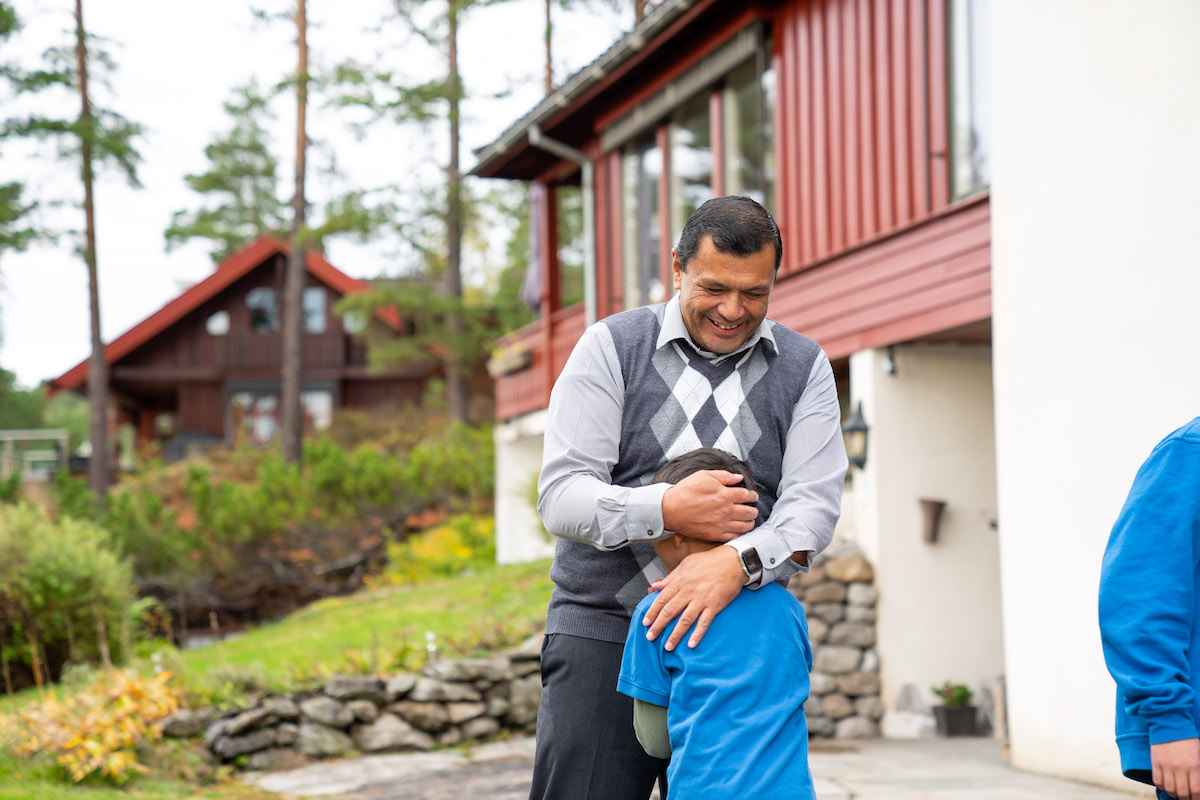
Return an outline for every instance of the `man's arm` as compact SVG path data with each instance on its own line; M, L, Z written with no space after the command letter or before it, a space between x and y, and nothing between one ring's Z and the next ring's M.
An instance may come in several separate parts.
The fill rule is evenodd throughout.
M654 640L678 615L679 619L664 646L671 651L696 623L687 646L697 646L714 617L730 602L747 580L737 551L754 546L763 567L757 587L808 568L811 557L827 547L840 513L841 493L848 461L840 428L840 414L831 366L823 351L812 367L804 393L794 409L783 456L779 497L767 522L736 540L736 546L722 547L687 557L671 574L651 587L661 592L642 622L649 627L648 636Z
M551 393L544 442L543 464L538 483L538 511L548 531L555 535L606 550L618 549L632 541L657 539L663 535L662 497L668 485L660 484L634 488L611 485L611 470L618 460L624 399L624 386L617 354L608 328L600 322L587 329L572 352Z
M1188 657L1195 606L1196 532L1200 520L1200 437L1170 438L1155 448L1140 470L1112 532L1103 559L1099 600L1099 618L1105 659L1127 713L1140 717L1148 726L1154 784L1179 798L1200 798L1200 743L1193 714L1194 690L1188 681L1192 673Z

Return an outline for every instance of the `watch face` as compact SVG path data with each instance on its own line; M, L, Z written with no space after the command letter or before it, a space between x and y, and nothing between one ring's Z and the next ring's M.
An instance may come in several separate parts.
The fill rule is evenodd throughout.
M748 575L752 575L762 570L762 563L756 549L752 547L744 550L740 554L743 567Z

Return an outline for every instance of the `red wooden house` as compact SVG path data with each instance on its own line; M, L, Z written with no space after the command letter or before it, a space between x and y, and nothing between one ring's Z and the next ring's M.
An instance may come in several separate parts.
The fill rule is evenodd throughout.
M262 237L222 262L213 273L104 347L118 421L133 423L139 441L167 440L169 455L178 455L192 442L227 441L239 436L253 442L268 442L278 426L281 354L281 300L288 244ZM380 370L368 369L366 344L358 335L369 325L385 326L400 335L410 332L393 308L370 320L334 313L333 304L343 296L368 290L370 285L336 270L319 252L307 254L307 281L303 296L304 333L303 404L307 429L320 430L328 425L335 408L360 408L420 401L427 380L441 368L425 364ZM88 360L47 383L51 391L86 391Z

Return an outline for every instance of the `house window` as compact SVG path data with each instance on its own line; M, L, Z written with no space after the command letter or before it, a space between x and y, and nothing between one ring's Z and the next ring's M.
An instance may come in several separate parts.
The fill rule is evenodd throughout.
M663 168L663 156L654 131L650 131L625 148L622 154L624 270L624 288L625 308L631 308L665 299L666 292L661 280L660 261L661 232L659 202Z
M956 199L984 190L990 185L990 146L988 48L987 22L988 14L988 0L951 0L951 70L952 97L951 112L952 194Z
M361 334L366 330L367 324L367 317L366 313L356 310L352 310L344 313L342 319L342 324L344 332L351 335L357 335Z
M214 336L223 336L227 335L230 329L230 316L228 311L222 310L214 313L206 319L205 327L207 334Z
M726 80L722 99L724 142L724 173L726 194L747 195L771 209L774 204L774 186L773 115L776 93L775 75L764 52L758 57L745 63L730 73ZM770 51L769 41L763 49Z
M669 168L670 177L671 231L680 231L687 220L704 201L712 197L714 161L710 128L710 93L704 92L693 97L672 113L668 129L670 148Z
M274 289L264 287L260 287L248 291L246 302L250 312L250 326L252 330L263 332L277 332L279 327L279 317L277 295Z
M304 332L311 334L325 333L327 324L326 319L327 294L325 289L321 287L308 287L304 289L302 302L303 308Z
M277 388L236 390L230 397L229 410L229 432L254 444L268 444L274 439L281 421L280 397ZM329 389L309 389L301 392L301 404L306 434L327 429L331 424L334 405L333 391Z
M332 422L333 404L333 393L328 390L312 390L303 392L301 396L305 430L310 432L326 430Z
M583 274L584 251L583 240L583 208L581 187L572 185L557 185L554 194L557 205L557 219L558 261L560 272L560 288L559 307L564 307L582 301L584 297Z

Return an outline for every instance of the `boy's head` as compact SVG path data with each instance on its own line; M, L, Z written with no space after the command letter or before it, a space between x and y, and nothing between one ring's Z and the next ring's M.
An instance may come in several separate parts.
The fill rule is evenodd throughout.
M658 470L652 479L653 483L677 483L692 474L702 470L722 470L741 475L743 487L757 492L759 488L746 463L727 452L713 447L703 447L675 457ZM668 570L672 570L688 555L718 546L717 542L695 539L680 533L674 533L654 541L655 552L663 561Z

